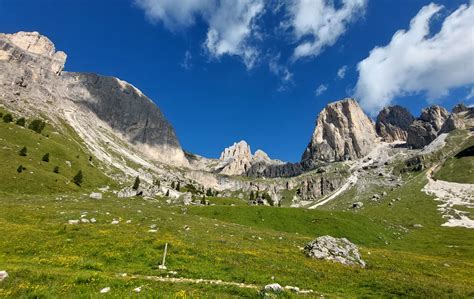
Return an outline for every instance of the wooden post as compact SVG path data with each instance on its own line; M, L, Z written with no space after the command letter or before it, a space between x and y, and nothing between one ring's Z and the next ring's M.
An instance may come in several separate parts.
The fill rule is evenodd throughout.
M165 244L164 253L162 263L163 264L159 265L159 269L167 269L165 265L167 252L167 248L168 244L166 242Z

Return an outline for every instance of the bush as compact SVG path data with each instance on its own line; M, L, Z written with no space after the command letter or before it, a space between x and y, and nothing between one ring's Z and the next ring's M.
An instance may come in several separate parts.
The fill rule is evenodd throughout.
M168 197L169 197L170 193L168 189L165 196Z
M206 196L211 197L213 195L212 190L211 188L208 188L206 192Z
M8 113L3 116L3 120L5 123L9 123L13 121L13 118L11 114L9 113Z
M26 123L26 121L24 117L20 117L22 118L19 118L16 122L17 125L22 126L24 127Z
M0 112L0 118L4 117L3 116L3 112Z
M47 162L49 162L49 153L47 153L42 157L42 161Z
M36 119L32 121L28 127L30 129L40 134L43 130L45 127L46 123L43 121L39 119Z
M177 182L176 186L176 190L179 191L180 191L181 187L180 186L180 182Z
M24 147L19 151L19 155L22 156L27 156L27 149L28 148Z
M81 170L79 170L77 174L74 176L72 181L76 184L76 185L81 186L83 179L83 175Z
M138 175L135 179L134 183L132 188L134 189L132 190L137 190L139 188L140 182L139 176Z
M54 174L55 173L59 173L59 166L55 166L53 169Z
M17 169L17 172L20 173L24 170L24 168L21 164Z

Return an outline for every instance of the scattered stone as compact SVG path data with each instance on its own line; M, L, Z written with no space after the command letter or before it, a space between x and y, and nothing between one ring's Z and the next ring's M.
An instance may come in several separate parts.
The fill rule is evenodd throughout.
M4 271L0 271L0 282L1 282L10 276L8 274L7 272L3 270Z
M109 293L111 289L110 287L106 287L102 289L101 288L100 293L105 294L105 293Z
M187 231L191 229L190 228L188 225L186 225L182 228Z
M132 220L128 220L127 219L126 224L128 224L132 223Z
M90 220L86 218L81 218L81 223L90 223Z
M310 257L318 259L330 260L338 262L345 265L360 265L361 267L365 267L365 262L362 260L357 246L345 238L335 238L331 236L321 236L307 244L304 249L305 254Z
M113 225L118 225L119 223L119 221L118 220L114 220L110 223Z
M92 193L88 196L92 199L94 199L98 200L102 199L102 193Z
M80 223L80 220L68 220L68 224L72 225L76 225Z
M277 283L272 283L274 284L269 284L264 287L265 292L278 293L280 293L284 291L284 290L281 285Z
M94 218L91 218L90 221L91 223L95 223L98 221Z
M147 231L150 233L156 233L159 231L156 229L151 229Z
M357 209L361 208L363 207L363 203L361 202L357 202L352 204L352 208Z
M151 226L150 224L150 229L156 229L157 227L157 225L156 224L152 224Z
M301 292L300 291L300 288L292 286L285 286L284 289L297 293Z
M133 290L133 291L137 293L141 292L141 287L138 287Z
M388 195L387 194L386 190L385 192L384 190L381 195L384 196Z
M413 224L413 227L416 228L421 228L424 226L420 224Z

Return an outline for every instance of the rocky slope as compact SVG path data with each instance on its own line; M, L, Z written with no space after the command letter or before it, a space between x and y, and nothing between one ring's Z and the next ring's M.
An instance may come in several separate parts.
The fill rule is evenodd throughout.
M329 162L338 161L352 160L360 158L366 155L377 142L377 137L374 124L370 119L362 110L356 101L352 99L345 99L327 105L319 115L317 121L316 128L309 144L302 157L302 163L309 168L321 161Z
M418 149L422 148L432 142L436 138L444 123L449 117L449 112L445 109L437 105L434 105L427 108L423 109L421 114L419 118L412 123L409 127L407 133L407 145L413 148Z
M62 52L56 52L54 45L49 39L36 32L20 32L15 34L0 34L0 63L2 70L0 75L1 93L1 102L12 110L22 110L28 113L39 112L49 116L52 121L64 118L65 111L73 111L76 120L74 128L80 132L85 131L96 131L98 124L102 124L114 134L133 145L135 149L139 151L149 158L164 163L182 166L187 166L187 161L172 127L155 104L136 88L125 82L113 77L105 77L93 74L86 74L63 72L66 54ZM84 114L88 119L80 119ZM88 126L81 129L76 126Z

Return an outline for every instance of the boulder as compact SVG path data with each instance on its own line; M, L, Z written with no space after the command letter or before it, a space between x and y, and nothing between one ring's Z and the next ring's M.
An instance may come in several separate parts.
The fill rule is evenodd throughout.
M98 200L102 199L102 193L92 193L88 196L92 199L94 199Z
M381 110L377 117L376 124L376 131L379 136L383 138L383 140L387 142L400 141L406 141L408 128L415 119L411 113L406 109L398 105L386 107Z
M272 283L274 284L269 284L264 287L264 291L266 292L275 293L280 293L284 291L283 287L280 284L276 283Z
M357 246L345 238L335 238L331 236L321 236L307 244L304 248L304 251L306 255L313 258L326 260L330 260L346 265L357 265L365 268L365 262L362 260Z
M318 117L316 127L312 137L302 157L302 163L307 168L313 168L318 165L321 161L328 162L349 160L361 158L369 153L377 142L377 137L374 124L370 119L362 110L357 101L350 99L346 99L328 104L321 112Z
M1 282L7 278L8 278L9 275L8 275L7 271L0 271L0 282Z

